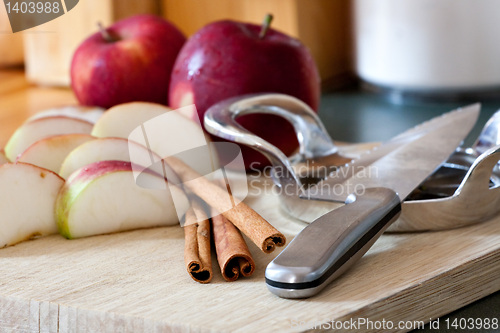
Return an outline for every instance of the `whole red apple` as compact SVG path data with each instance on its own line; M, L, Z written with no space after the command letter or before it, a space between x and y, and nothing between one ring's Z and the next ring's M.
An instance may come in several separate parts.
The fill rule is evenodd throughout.
M201 119L208 108L219 101L239 95L262 92L274 92L292 95L307 103L312 109L317 110L320 96L320 81L316 65L308 49L298 40L272 29L264 30L258 25L225 20L212 23L204 27L189 38L179 54L172 73L169 94L169 106L175 108L194 103ZM288 155L294 152L298 144L293 127L284 119L270 115L248 115L237 119L243 126L275 145ZM247 169L267 165L268 162L264 156L249 148L242 147L244 161Z
M71 65L71 82L74 93L81 104L99 106L108 108L114 105L132 101L145 101L166 104L171 73L176 57L186 40L185 36L172 24L162 18L152 15L137 15L117 22L110 27L92 35L83 42L74 53Z

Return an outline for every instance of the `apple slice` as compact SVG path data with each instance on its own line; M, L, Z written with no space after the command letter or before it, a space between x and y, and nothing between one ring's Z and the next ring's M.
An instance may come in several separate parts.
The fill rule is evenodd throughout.
M171 109L163 105L154 103L144 102L131 102L118 105L111 108L96 122L92 131L92 135L96 137L115 137L128 138L129 134L136 128L148 120L169 112Z
M9 163L10 162L5 155L5 153L3 149L1 150L0 151L0 165L7 163Z
M57 233L57 227L54 215L54 207L57 195L64 182L62 178L50 171L31 164L19 163L9 163L0 166L0 243L0 247L12 245L34 237Z
M164 178L152 172L143 172L141 176L148 183L162 183L164 189L155 189L140 187L135 183L131 162L115 161L100 161L77 170L69 177L60 192L56 201L55 211L59 232L67 238L76 238L143 228L173 225L178 223L178 216L174 206L171 191L176 197L176 208L183 210L180 215L188 209L189 203L181 190L170 186L168 191ZM183 204L179 205L180 197L184 197Z
M63 135L57 135L42 139L34 143L30 146L22 153L17 157L16 162L21 162L33 164L45 168L54 172L58 173L64 160L69 153L82 144L93 139L92 135L84 134L65 134Z
M92 134L97 137L114 137L127 138L140 143L147 143L149 148L163 157L170 156L194 148L206 145L209 139L204 133L201 125L183 115L191 113L194 107L188 107L180 109L174 111L169 108L159 104L143 102L132 102L115 106L108 110L94 126ZM144 126L145 134L140 126ZM130 135L135 133L138 133L133 137ZM144 136L147 135L147 141Z
M56 116L64 116L84 120L92 123L96 123L99 118L103 115L105 109L99 107L89 106L73 105L68 106L63 106L49 109L41 111L30 117L27 121L44 118Z
M109 137L111 138L97 138L83 144L71 152L62 163L59 173L60 176L66 179L75 171L80 168L99 161L112 160L125 161L130 162L130 156L134 156L134 163L146 167L154 163L152 161L159 161L160 157L143 146L137 143L121 138Z
M8 159L12 161L16 160L17 156L29 147L29 146L37 141L50 136L66 134L88 134L92 131L93 123L79 119L62 116L52 116L49 117L37 119L25 123L16 130L5 146L5 152Z
M204 175L212 172L218 165L218 161L215 155L215 150L211 150L209 146L210 138L204 132L200 124L184 116L196 114L194 106L189 106L176 110L172 110L162 105L143 102L132 102L115 106L107 111L95 125L91 135L98 137L114 137L127 138L132 141L142 144L162 157L184 154L180 158L199 173ZM207 149L200 149L194 151L194 148L206 147ZM189 150L193 150L191 156ZM131 160L135 163L135 157Z

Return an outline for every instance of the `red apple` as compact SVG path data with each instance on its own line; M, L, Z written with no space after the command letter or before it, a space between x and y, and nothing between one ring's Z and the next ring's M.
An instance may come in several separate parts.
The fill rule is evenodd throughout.
M201 119L208 108L219 101L239 95L262 92L272 92L288 94L299 98L317 111L320 95L320 82L317 67L308 49L298 40L269 28L264 36L260 37L262 26L226 20L209 24L190 37L179 54L172 73L169 92L169 106L175 108L194 103ZM291 125L284 119L269 115L248 115L238 119L243 126L277 146L287 155L293 153L298 144L295 134ZM246 167L249 168L253 162L258 162L261 166L269 164L264 156L251 149L242 147Z
M108 108L121 103L133 101L146 101L166 104L171 72L177 55L185 41L185 37L174 25L159 17L152 15L138 15L117 22L110 27L92 35L79 46L73 57L71 67L71 79L73 91L81 104L97 106Z

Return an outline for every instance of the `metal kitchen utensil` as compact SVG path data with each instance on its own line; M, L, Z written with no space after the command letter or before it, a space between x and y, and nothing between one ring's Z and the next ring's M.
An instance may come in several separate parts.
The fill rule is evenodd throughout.
M367 189L367 193L357 198L353 195L345 202L351 202L334 212L338 213L331 212L318 220L312 230L319 230L319 237L330 235L330 240L337 235L341 241L334 247L330 242L312 241L316 245L304 246L291 245L275 261L285 263L280 272L277 280L272 278L273 264L268 269L268 287L277 294L284 297L304 297L311 296L322 288L326 283L342 273L354 261L366 251L383 231L389 223L397 215L399 198L396 194L386 189ZM326 181L334 185L339 185L346 190L350 188L343 183L348 178L354 179L367 177L353 177L358 175L356 167L366 168L371 166L378 167L389 161L402 150L407 153L416 147L420 154L427 151L425 147L418 145L424 143L435 149L437 145L450 153L459 145L460 141L476 121L480 105L473 105L460 112L454 112L455 116L449 115L425 123L407 131L344 167L337 168L329 174L330 178ZM267 113L273 113L266 107L275 105L275 98L281 98L281 104L289 104L282 108L290 108L290 103L298 107L303 107L288 96L274 94L274 95L261 95L245 98L239 97L219 104L211 108L205 118L205 124L208 130L215 134L230 140L250 145L267 155L273 155L270 159L273 163L274 168L278 167L288 172L281 172L281 177L273 177L278 186L290 185L303 189L300 179L294 171L292 163L278 150L273 145L262 148L259 142L260 138L252 137L248 140L248 132L241 128L235 120L238 115L259 112L266 108ZM361 214L364 208L370 207L377 203L374 199L381 195L385 194L387 200L384 205L394 205L394 211L384 216L388 219L374 225L353 223L359 226L347 233L346 226L342 221L333 224L329 219L330 215ZM408 194L412 187L418 185L417 180L422 180L434 170L428 163L424 163L423 168L418 166L410 170L405 170L405 176L410 173L410 187L404 186L404 179L395 186L402 193ZM286 206L296 202L298 206L316 207L319 202L302 204L297 199L297 195L286 193L281 197L288 211L297 216L295 209ZM296 271L288 269L296 260L303 260L305 256L297 257L293 255L294 248L306 252L305 257L312 258L312 265L299 267L300 274ZM318 257L318 252L314 248L318 246L331 255L334 250L333 257L326 255L321 258L330 260L326 265L330 265L328 271L324 270L325 261L321 266L310 267L319 264L313 260ZM376 214L358 216L359 221L376 221L387 211L377 210ZM443 125L450 122L458 121L457 113L468 114L467 120L461 119L467 126L461 126L459 122L452 125ZM350 191L345 191L339 196L331 196L327 199L343 200ZM442 161L446 159L447 155L441 155L440 160L436 158L434 167L437 168ZM339 263L336 259L347 257L352 259ZM445 146L434 144L433 139L437 142L442 139ZM321 224L326 224L329 230L321 230ZM391 175L385 175L382 180L391 179ZM299 241L294 241L290 244L304 243ZM456 129L465 133L452 132ZM370 183L369 178L363 181ZM313 197L309 190L309 198ZM450 138L456 142L450 143ZM286 113L286 109L279 112ZM418 157L415 161L422 161ZM310 226L304 230L311 230ZM300 240L304 236L296 237ZM304 192L294 192L301 193L304 197ZM283 173L288 177L282 177ZM308 252L308 248L314 250ZM443 128L448 128L443 132ZM361 239L356 237L361 235ZM352 240L357 240L354 244ZM322 223L318 221L326 221ZM313 277L317 277L309 281Z
M316 201L313 205L302 200L300 196L307 187L320 181L328 176L335 177L338 184L352 176L355 169L368 168L371 163L417 137L421 135L422 127L418 126L395 137L384 144L370 150L360 156L348 155L347 149L343 149L344 155L340 154L342 147L336 147L318 117L308 106L299 100L290 96L281 94L258 94L232 98L215 105L208 110L205 116L205 126L209 132L217 136L252 147L267 156L273 165L271 175L280 195L281 204L285 211L296 218L309 223L326 213L342 205L338 203ZM239 125L236 120L239 116L251 113L269 113L284 117L292 123L296 131L300 146L298 153L288 158L277 148ZM354 163L343 164L352 157L359 157ZM390 228L396 231L398 224Z
M290 96L281 94L254 94L240 96L228 99L211 107L207 112L204 119L205 125L209 132L222 138L249 146L257 150L263 154L270 160L274 167L290 171L290 176L297 177L301 183L308 182L306 174L298 174L292 170L293 166L302 163L320 165L334 170L336 166L348 163L352 159L339 154L339 149L333 142L317 115L303 102ZM299 144L299 151L288 159L278 148L252 133L237 123L236 118L252 113L271 114L282 117L291 123L296 131Z
M211 133L227 140L243 144L253 148L265 155L271 162L273 166L271 176L275 184L279 189L281 203L286 212L296 218L309 223L326 213L341 206L337 203L326 202L317 202L313 205L300 199L304 189L334 174L338 182L350 178L356 168L367 167L378 159L417 137L421 135L419 127L411 129L399 135L382 145L375 148L364 154L354 164L348 163L354 156L342 155L317 116L305 103L293 97L282 94L258 94L235 97L221 102L213 106L206 112L204 120L206 129ZM264 113L278 115L292 123L296 132L299 143L299 149L296 154L288 158L276 147L242 127L236 120L240 116L254 113Z
M305 197L312 200L343 201L345 205L322 216L302 230L290 243L268 266L265 272L268 289L278 296L288 298L301 298L313 296L350 267L368 250L389 225L397 219L401 210L401 203L413 190L448 158L469 132L477 120L479 109L478 104L451 112L422 124L415 129L415 138L371 164L372 172L361 169L348 179L340 183L335 178L330 177L305 191Z
M439 169L425 181L410 196L410 200L422 200L442 198L453 196L456 191L463 181L467 173L478 157L486 151L500 144L500 111L497 112L491 116L484 126L480 134L472 146L468 148L459 147L455 152ZM500 175L497 175L494 168L490 181L493 186L497 186Z
M483 153L487 150L495 146L500 144L500 110L492 115L486 123L477 139L471 148L474 152L478 153L478 155Z
M319 203L313 206L305 205L299 197L305 184L316 183L320 180L325 178L340 165L344 165L352 159L348 156L339 155L339 149L333 142L317 115L303 102L293 97L282 94L257 94L240 96L223 101L211 107L206 113L204 119L205 127L210 133L230 141L246 145L259 151L269 159L273 166L271 176L275 184L280 190L280 198L282 205L289 214L304 221L310 221L339 206L338 204L324 203ZM297 153L289 158L273 145L244 128L236 121L237 117L255 113L273 114L282 117L291 123L296 131L299 144L299 149ZM310 175L311 166L320 171Z
M461 168L447 168L435 174L442 174L442 179L431 179L421 185L439 183L434 189L424 189L426 193L442 193L444 197L431 199L406 201L402 207L402 213L396 224L391 225L387 231L407 231L438 230L455 228L473 224L488 220L500 212L500 169L498 163L500 159L500 144L488 149L476 159L472 154L461 151L455 153L453 157L456 162L465 164L472 160L471 166L467 168L466 172L458 188L452 187L453 194L448 196L450 187L445 184L453 184ZM450 172L450 176L447 180L446 172Z
M500 111L497 111L486 123L474 144L469 148L458 148L454 154L432 175L419 186L407 199L402 208L402 213L398 221L389 227L387 231L406 231L439 230L455 228L473 224L485 221L500 213L500 197L497 189L500 185L500 168L497 164L499 159L497 152L500 146Z

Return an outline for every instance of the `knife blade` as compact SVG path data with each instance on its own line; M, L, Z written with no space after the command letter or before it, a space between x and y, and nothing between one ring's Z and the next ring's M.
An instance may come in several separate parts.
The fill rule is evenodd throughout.
M306 298L316 294L355 263L375 242L390 224L396 220L400 213L402 201L450 156L470 131L478 118L480 105L475 104L435 118L403 134L407 141L389 153L370 164L353 170L347 179L333 175L305 192L303 199L344 202L345 205L323 215L303 229L277 257L266 268L265 276L267 287L272 293L285 298Z

